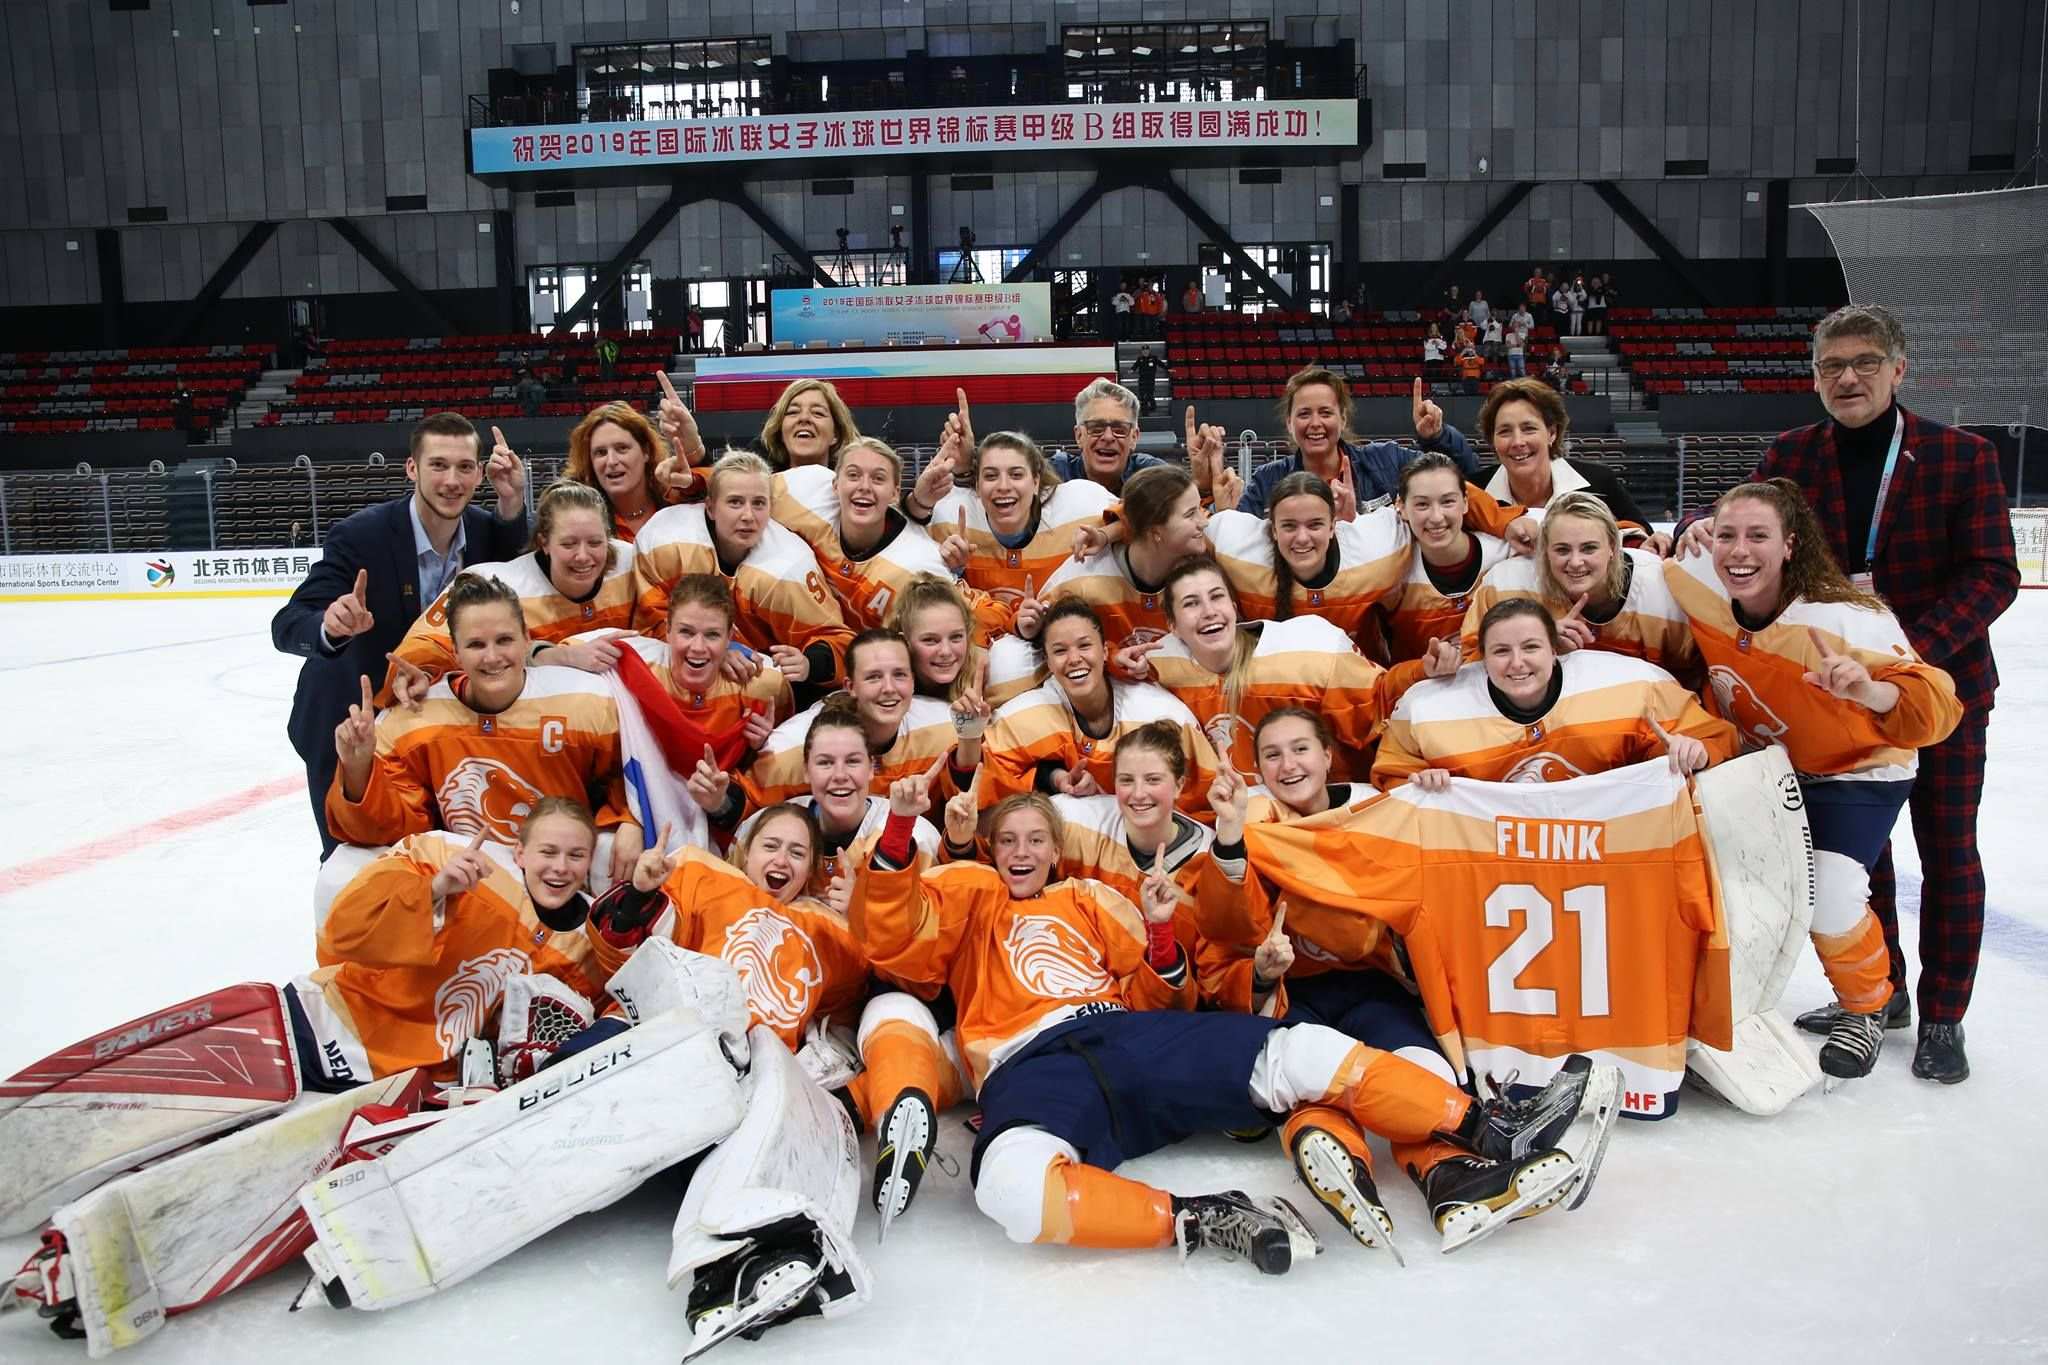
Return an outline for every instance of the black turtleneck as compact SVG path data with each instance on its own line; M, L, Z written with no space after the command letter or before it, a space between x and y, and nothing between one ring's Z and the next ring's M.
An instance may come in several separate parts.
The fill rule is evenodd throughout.
M1532 725L1541 720L1555 705L1560 697L1563 683L1564 660L1560 658L1553 667L1553 676L1541 700L1533 707L1524 707L1514 702L1489 679L1488 686L1490 698L1502 716L1524 726Z
M1861 427L1852 428L1835 421L1834 436L1845 501L1844 533L1849 557L1848 570L1854 573L1868 570L1866 551L1882 473L1898 414L1896 400L1879 417Z

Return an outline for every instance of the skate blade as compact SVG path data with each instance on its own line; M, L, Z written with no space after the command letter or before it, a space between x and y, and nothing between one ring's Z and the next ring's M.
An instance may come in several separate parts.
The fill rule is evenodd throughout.
M1568 1153L1580 1174L1566 1211L1575 1211L1585 1203L1601 1168L1619 1111L1621 1080L1619 1070L1613 1067L1596 1067L1588 1081L1586 1096L1581 1107L1581 1117L1585 1116L1590 1108L1593 1131L1581 1150Z
M702 1338L693 1337L682 1353L681 1360L686 1362L702 1355L734 1336L766 1324L795 1307L817 1286L825 1273L822 1258L817 1264L806 1267L806 1274L787 1283L769 1299L758 1298L743 1310L737 1311L714 1332Z
M1544 1212L1565 1196L1580 1173L1568 1156L1558 1151L1555 1160L1538 1159L1518 1174L1513 1188L1515 1197L1495 1209L1482 1204L1468 1207L1483 1211L1466 1220L1454 1220L1451 1227L1444 1230L1441 1252L1446 1255L1484 1240L1511 1222Z
M1386 1251L1398 1266L1405 1267L1405 1260L1394 1242L1391 1220L1384 1210L1367 1199L1351 1177L1351 1156L1339 1142L1318 1132L1307 1135L1297 1150L1299 1175L1318 1200L1360 1245Z
M921 1105L899 1106L892 1109L883 1139L888 1144L891 1161L889 1172L877 1185L875 1203L879 1217L877 1245L885 1241L891 1223L906 1210L915 1193L917 1181L905 1177L910 1163L914 1157L922 1163L926 1146L933 1138L931 1113Z
M1324 1249L1321 1240L1297 1207L1283 1196L1272 1196L1266 1202L1267 1208L1281 1219L1286 1228L1293 1259L1297 1261L1311 1258L1322 1253Z

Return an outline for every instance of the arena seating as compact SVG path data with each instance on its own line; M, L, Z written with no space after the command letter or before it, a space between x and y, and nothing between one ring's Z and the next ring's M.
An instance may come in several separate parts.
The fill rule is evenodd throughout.
M1189 400L1277 398L1289 376L1308 365L1323 365L1344 376L1356 395L1378 397L1405 397L1422 368L1422 348L1429 324L1416 312L1393 312L1347 323L1335 323L1323 315L1271 313L1249 316L1219 312L1165 319L1165 354L1175 396ZM1530 339L1528 368L1534 374L1554 352L1558 335L1552 325L1540 321ZM1508 373L1503 361L1489 361L1477 391L1483 394ZM1573 392L1588 392L1583 380L1574 380Z
M1616 350L1648 394L1802 393L1811 390L1810 337L1813 326L1827 311L1819 307L1729 307L1698 309L1615 308L1608 326Z
M273 350L271 343L234 345L59 351L0 351L0 434L32 435L174 430L177 425L175 396L181 387L192 393L192 425L208 429L220 421L261 373Z
M291 402L264 415L261 426L416 421L431 411L456 408L475 420L522 416L525 410L516 391L520 368L530 368L551 390L542 414L575 418L598 402L616 398L644 405L653 389L652 371L670 368L677 346L677 331L605 333L618 344L620 353L612 380L602 380L591 336L551 339L523 333L453 337L340 340L328 342L290 387ZM575 381L567 379L571 348L577 361Z

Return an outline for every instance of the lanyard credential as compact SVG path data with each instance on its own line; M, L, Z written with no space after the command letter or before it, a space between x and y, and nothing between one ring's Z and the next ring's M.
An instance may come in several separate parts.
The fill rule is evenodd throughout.
M1902 447L1904 425L1902 412L1895 418L1895 427L1878 488L1872 514L1866 548L1865 567L1867 571L1874 571L1874 562L1884 510Z

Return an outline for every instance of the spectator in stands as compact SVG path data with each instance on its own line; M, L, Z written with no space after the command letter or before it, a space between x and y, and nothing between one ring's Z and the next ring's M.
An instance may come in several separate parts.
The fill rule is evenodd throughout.
M1136 302L1130 291L1127 283L1120 282L1118 289L1111 301L1114 316L1115 330L1115 339L1120 340L1128 339L1132 331L1132 313Z
M1526 352L1529 328L1523 321L1527 316L1526 312L1517 312L1504 336L1504 344L1507 367L1510 377L1519 378L1526 374Z
M1149 346L1142 349L1132 364L1142 413L1149 414L1155 410L1157 377L1162 365Z
M1559 394L1569 393L1573 377L1564 347L1559 343L1551 361L1543 373L1542 380Z
M1549 296L1554 325L1560 336L1572 335L1570 320L1572 309L1569 281L1560 279L1553 288Z
M1532 268L1532 273L1523 283L1523 306L1525 311L1541 308L1548 302L1551 291L1551 284L1545 268L1539 265Z
M1475 344L1479 334L1478 329L1468 316L1460 316L1455 320L1453 332L1450 343L1454 354L1461 353L1467 346Z
M1462 391L1468 395L1477 395L1479 382L1484 376L1485 363L1477 348L1468 341L1459 352L1454 366L1462 383Z
M1350 298L1339 296L1332 307L1330 316L1333 323L1340 324L1347 324L1353 321L1354 314Z
M1204 309L1204 299L1198 282L1191 279L1182 293L1181 304L1184 313L1192 315L1201 313Z
M515 388L515 394L521 402L524 413L529 419L541 417L547 397L547 388L529 368L522 367Z
M1288 475L1306 468L1338 491L1340 520L1350 520L1357 506L1398 493L1400 469L1413 452L1392 439L1366 442L1352 431L1353 401L1346 380L1328 369L1311 367L1298 372L1288 380L1280 411L1296 453L1266 462L1255 470L1236 507L1240 511L1265 517L1272 488ZM1441 409L1425 396L1423 381L1418 377L1413 385L1411 417L1421 448L1449 453L1468 476L1477 470L1477 459L1461 431L1445 423ZM1198 482L1205 471L1196 469Z
M1607 292L1607 276L1595 274L1588 282L1586 288L1585 325L1587 335L1599 336L1605 334L1609 303Z
M1445 375L1448 348L1438 324L1431 322L1423 342L1422 352L1424 377L1432 384L1442 382Z
M1135 302L1135 310L1139 318L1140 334L1147 339L1158 339L1162 331L1162 320L1166 311L1166 299L1157 281L1149 281L1142 284Z
M1621 523L1628 541L1660 555L1669 553L1670 536L1659 534L1646 538L1650 525L1619 475L1592 461L1575 463L1565 458L1569 413L1560 391L1534 379L1505 379L1493 387L1479 414L1481 439L1490 443L1498 464L1486 474L1485 491L1503 505L1519 505L1536 513L1562 494L1583 489L1601 498ZM1508 539L1522 552L1534 546L1536 529L1533 518L1521 518L1509 528Z
M189 387L180 382L173 397L174 422L177 429L185 434L188 445L199 443L200 429L195 419L195 404L194 397Z
M611 402L594 408L571 430L564 477L600 489L609 505L615 538L632 543L640 527L666 502L656 473L670 450L650 419L625 402ZM679 453L692 464L704 463L703 445L691 422L686 440L695 440L695 449L683 448Z
M433 602L466 564L511 561L526 552L525 468L510 448L499 442L483 463L477 431L460 413L438 413L424 420L412 431L406 468L414 493L358 512L329 527L320 558L271 623L275 648L304 658L287 730L294 748L306 764L308 789L325 858L337 843L326 827L325 799L336 768L335 731L347 718L364 682L385 677L387 659L426 604ZM469 504L486 475L496 495L495 517Z
M1484 330L1491 316L1491 308L1487 301L1483 290L1475 288L1466 310L1467 316L1477 329Z
M1518 304L1508 323L1511 329L1517 328L1524 334L1525 340L1533 333L1536 323L1535 316L1529 304L1525 302Z
M1062 452L1052 457L1052 466L1063 481L1090 479L1119 494L1126 480L1143 469L1166 464L1162 458L1136 452L1139 429L1139 400L1130 390L1108 378L1098 378L1082 389L1075 397L1075 453Z
M1570 335L1577 336L1585 335L1584 318L1588 298L1584 274L1575 274L1568 291Z
M686 309L685 320L685 329L689 351L696 352L703 350L704 320L701 310L693 304Z
M1488 318L1482 333L1482 351L1487 360L1500 361L1504 356L1505 329L1500 315L1494 314Z
M620 350L617 341L606 335L598 340L595 347L601 381L607 383L614 379Z
M1912 1067L1914 1076L1953 1084L1969 1076L1961 1021L1971 998L1983 927L1985 887L1975 830L1984 777L1986 731L1998 681L1989 628L2016 598L2019 582L2012 527L1995 448L1987 440L1903 409L1895 394L1907 370L1906 339L1897 318L1881 307L1849 305L1825 317L1812 334L1815 387L1830 420L1780 434L1750 478L1786 477L1799 484L1816 511L1835 557L1862 588L1885 597L1921 658L1950 672L1965 717L1947 739L1921 750L1910 805L1921 871L1918 999L1922 1015ZM1911 1026L1889 846L1871 874L1870 905L1885 926L1895 995L1885 1017L1888 1028ZM1684 553L1705 551L1711 543L1712 522L1691 518L1680 526ZM1799 1017L1800 1028L1826 1033L1833 1018L1825 1008Z

